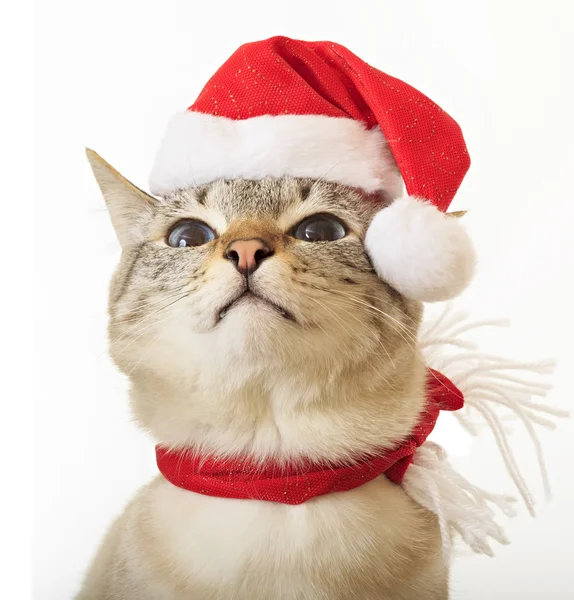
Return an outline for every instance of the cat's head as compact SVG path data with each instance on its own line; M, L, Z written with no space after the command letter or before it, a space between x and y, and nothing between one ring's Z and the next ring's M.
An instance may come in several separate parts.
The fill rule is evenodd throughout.
M122 250L121 262L112 280L109 301L110 352L118 367L132 379L132 396L139 420L163 440L186 421L186 411L197 414L197 402L225 398L225 409L251 416L260 413L270 401L283 406L344 401L341 397L375 395L380 404L382 388L396 390L397 396L420 381L415 339L421 315L421 303L404 297L377 275L365 251L364 236L370 221L386 200L384 195L366 196L364 192L335 183L293 178L223 181L179 191L163 198L151 197L127 181L95 153L87 153L107 204ZM164 397L180 396L171 405Z
M364 237L369 222L385 200L383 195L366 196L359 190L328 182L293 178L223 181L179 191L159 200L133 186L97 155L88 153L107 203L123 251L119 267L113 279L109 301L111 354L123 372L161 369L163 359L173 368L178 363L192 371L196 362L218 362L230 368L237 364L263 361L284 368L337 363L357 359L381 345L392 356L416 329L421 305L406 299L377 276L364 249Z

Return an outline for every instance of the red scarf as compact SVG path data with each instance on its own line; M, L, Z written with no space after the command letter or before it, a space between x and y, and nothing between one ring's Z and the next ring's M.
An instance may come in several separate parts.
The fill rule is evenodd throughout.
M351 463L339 464L300 462L290 465L271 460L256 463L248 458L214 458L196 453L193 449L171 450L158 444L156 448L157 465L164 477L174 485L196 493L224 498L251 499L292 504L300 504L314 497L334 492L346 491L360 486L384 474L393 482L400 483L413 458L416 449L423 444L435 426L440 410L457 410L463 407L464 396L451 381L439 372L428 368L427 389L428 403L411 435L393 449L361 458Z

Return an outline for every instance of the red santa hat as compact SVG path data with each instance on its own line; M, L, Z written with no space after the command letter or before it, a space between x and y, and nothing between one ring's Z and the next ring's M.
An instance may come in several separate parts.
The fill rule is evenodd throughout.
M459 220L444 214L471 164L460 128L448 114L415 88L374 68L342 46L329 42L309 42L276 37L242 45L211 78L194 103L184 112L175 115L169 123L150 177L151 192L162 197L173 191L222 179L259 179L269 176L320 179L359 188L367 192L385 191L381 196L395 200L383 206L374 218L365 236L365 247L378 274L405 296L424 301L446 300L460 293L471 278L475 259L472 245Z

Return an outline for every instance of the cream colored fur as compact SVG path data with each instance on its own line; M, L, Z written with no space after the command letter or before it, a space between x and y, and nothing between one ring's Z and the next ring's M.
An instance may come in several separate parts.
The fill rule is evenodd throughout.
M138 422L158 440L175 446L194 444L225 455L247 452L257 458L343 458L392 444L410 433L424 404L424 368L414 341L421 316L421 306L400 296L376 276L364 252L363 238L377 205L365 203L359 192L332 184L291 180L252 182L218 182L204 189L189 189L164 199L153 199L129 184L93 152L88 156L107 202L124 252L110 291L110 349L115 362L130 378L132 407ZM319 497L298 506L207 497L176 488L160 476L140 491L106 535L76 600L447 600L449 575L440 555L440 535L435 517L409 499L402 489L381 477L355 490ZM237 291L241 278L221 251L231 239L249 236L266 238L276 251L254 274L252 286L292 312L298 323L288 322L269 306L252 300L240 303L218 324L214 315ZM296 242L284 232L303 218L316 212L332 212L343 218L351 230L344 241L323 245ZM173 249L164 242L168 227L182 217L200 218L217 230L219 238L201 249Z

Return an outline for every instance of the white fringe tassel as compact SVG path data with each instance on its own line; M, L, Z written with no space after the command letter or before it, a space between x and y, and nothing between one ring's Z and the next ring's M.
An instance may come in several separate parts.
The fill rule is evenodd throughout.
M523 377L525 373L544 375L553 372L554 361L531 363L514 362L503 358L478 353L473 342L459 337L463 334L486 326L508 326L507 320L468 322L466 314L455 313L448 304L444 311L433 324L422 330L419 343L427 365L445 374L465 395L465 407L454 414L462 426L473 436L479 431L469 416L473 413L480 415L492 432L506 467L530 514L534 516L534 500L516 462L501 417L494 408L501 406L511 410L524 425L534 445L546 496L550 499L550 486L539 439L533 424L553 429L555 423L544 416L567 417L568 412L533 401L532 397L544 397L551 388L549 384L530 381ZM493 556L489 537L503 544L509 543L500 527L496 522L493 507L497 507L508 516L515 516L512 497L491 494L473 485L453 469L447 460L445 452L435 443L427 441L417 452L403 480L404 489L416 502L438 515L442 538L442 550L445 561L449 562L452 552L452 533L456 532L474 552ZM446 347L463 350L457 354L443 353Z

